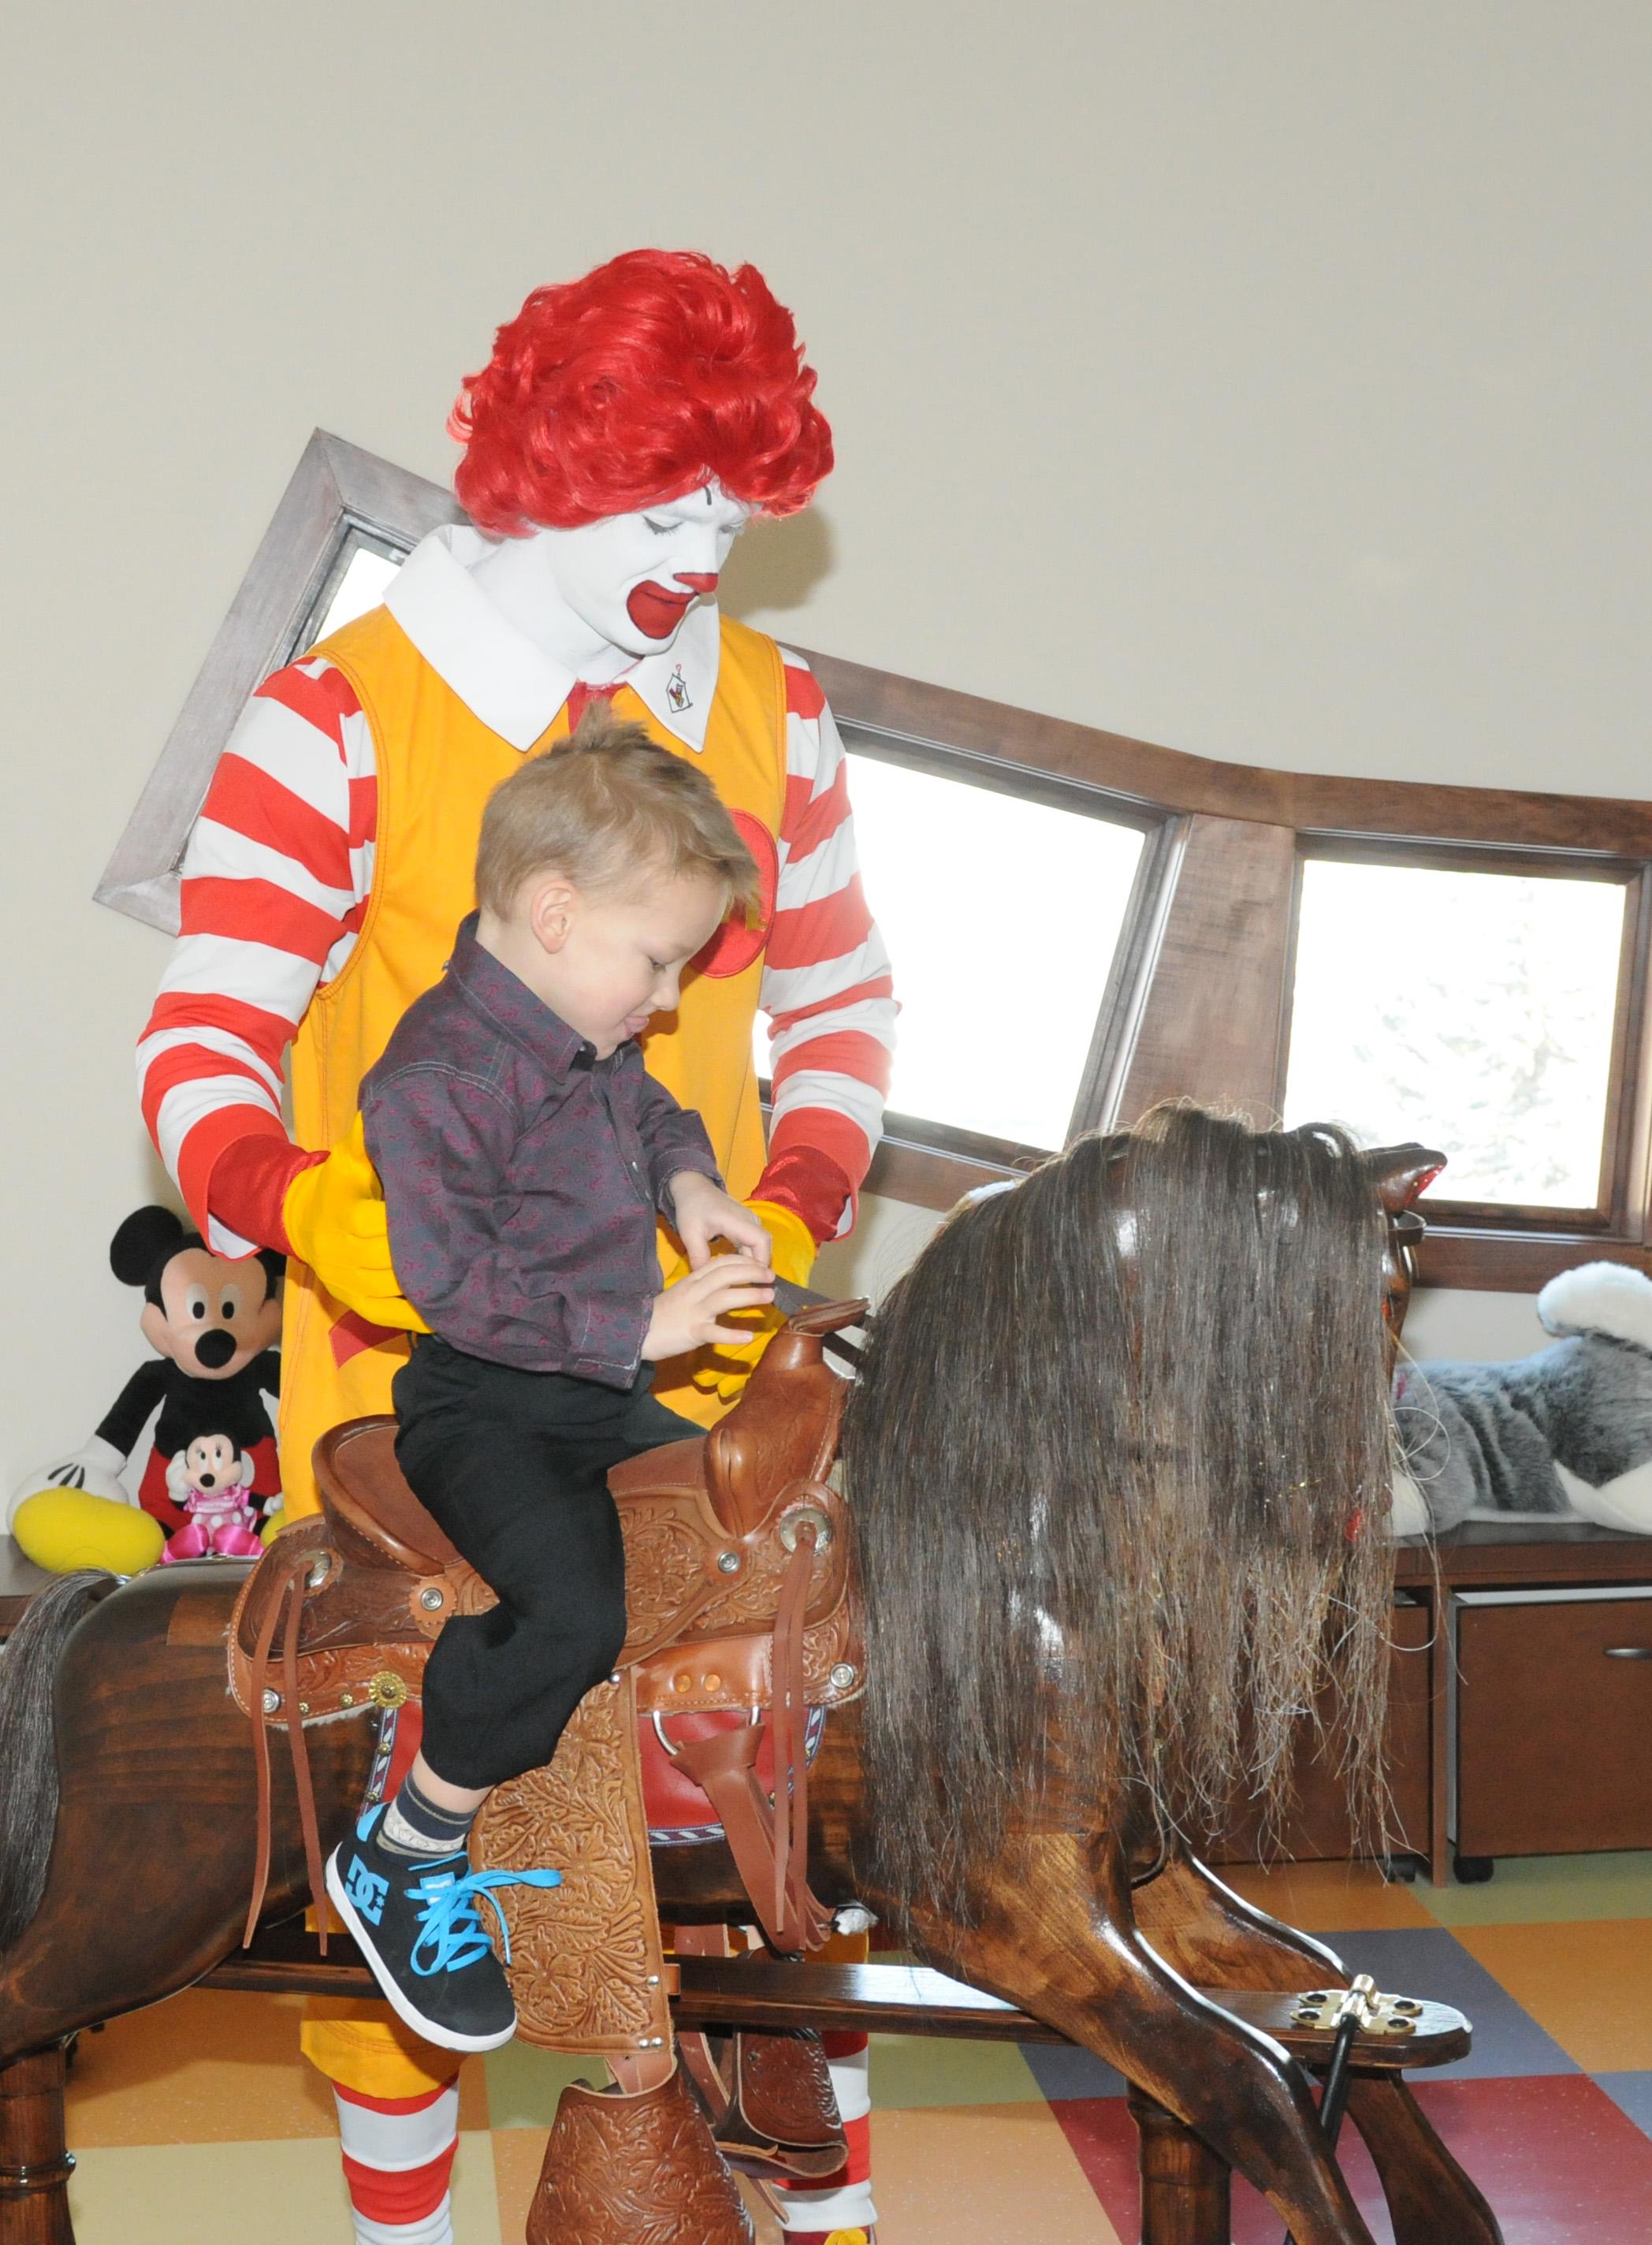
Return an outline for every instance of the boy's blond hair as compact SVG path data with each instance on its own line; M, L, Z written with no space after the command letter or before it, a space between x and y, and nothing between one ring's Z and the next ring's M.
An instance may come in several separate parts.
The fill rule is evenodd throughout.
M592 705L568 742L533 757L493 790L484 808L477 860L476 885L479 905L504 918L513 911L525 884L536 874L554 869L583 891L624 888L653 872L706 878L721 884L729 904L750 912L760 899L759 870L709 779L686 760L654 744L641 724L616 721L605 707Z

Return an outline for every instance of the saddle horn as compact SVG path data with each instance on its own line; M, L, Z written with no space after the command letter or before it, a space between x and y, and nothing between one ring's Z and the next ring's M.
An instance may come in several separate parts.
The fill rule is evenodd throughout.
M730 1536L741 1536L757 1529L775 1507L776 1494L798 1481L822 1482L834 1462L846 1384L823 1360L827 1338L864 1319L870 1306L865 1299L813 1302L791 1316L762 1355L737 1405L708 1436L706 1453L707 1493L712 1506Z

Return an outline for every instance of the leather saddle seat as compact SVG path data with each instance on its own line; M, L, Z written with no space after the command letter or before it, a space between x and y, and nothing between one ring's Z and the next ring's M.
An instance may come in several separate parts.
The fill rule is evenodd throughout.
M609 1475L625 1541L628 1625L620 1665L637 1670L640 1711L646 1715L767 1707L774 1699L773 1636L783 1584L800 1543L814 1543L802 1615L803 1691L809 1706L827 1706L857 1695L863 1678L850 1590L849 1542L842 1499L829 1482L847 1383L824 1360L823 1337L864 1317L863 1302L817 1305L793 1317L768 1346L732 1412L706 1437L670 1444L624 1462ZM232 1685L250 1709L250 1666L270 1602L301 1570L305 1587L296 1631L303 1722L416 1694L429 1645L451 1613L482 1611L496 1602L410 1489L396 1461L393 1418L349 1421L322 1436L315 1454L322 1516L288 1530L251 1578L232 1633ZM266 1720L286 1721L280 1692L261 1691Z

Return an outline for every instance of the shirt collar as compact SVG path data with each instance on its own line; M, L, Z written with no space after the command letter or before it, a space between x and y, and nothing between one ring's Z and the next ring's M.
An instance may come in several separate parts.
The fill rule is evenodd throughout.
M594 1048L529 988L510 968L481 946L477 938L478 912L473 912L460 924L446 972L472 1007L480 1011L554 1076L598 1066Z
M471 573L494 543L470 525L447 525L429 532L413 550L386 590L384 604L415 648L478 720L518 750L533 747L557 717L577 682L574 675L528 639L493 603ZM717 608L703 603L690 611L670 648L642 658L622 679L660 725L695 754L702 753L720 666L721 634Z

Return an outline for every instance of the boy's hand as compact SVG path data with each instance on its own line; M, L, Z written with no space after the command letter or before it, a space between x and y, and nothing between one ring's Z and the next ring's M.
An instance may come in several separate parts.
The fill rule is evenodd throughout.
M640 1350L643 1361L657 1362L739 1336L718 1321L727 1312L765 1306L772 1299L773 1274L763 1263L742 1253L712 1258L656 1297L651 1320Z
M668 1188L675 1213L675 1229L683 1245L691 1271L699 1272L711 1260L713 1238L721 1238L764 1266L772 1262L772 1245L768 1230L750 1208L733 1198L698 1171L682 1171L671 1177Z

